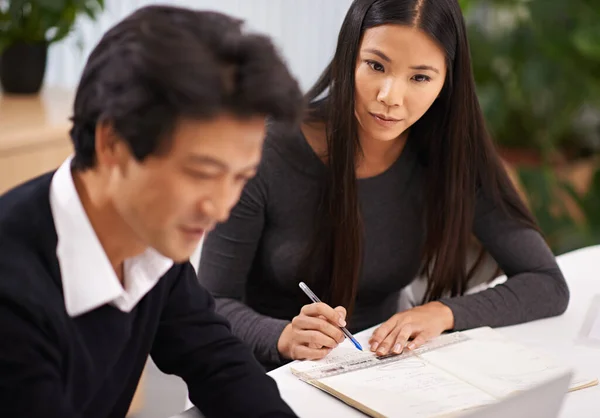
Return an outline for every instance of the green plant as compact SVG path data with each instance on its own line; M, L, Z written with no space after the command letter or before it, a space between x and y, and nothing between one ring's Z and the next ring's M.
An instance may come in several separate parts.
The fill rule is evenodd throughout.
M600 151L600 23L600 0L459 0L466 17L478 94L492 135L501 147L531 148L545 156L557 151L576 153L582 151Z
M84 14L93 19L104 9L104 0L0 0L0 54L5 47L17 42L37 43L42 42L49 44L59 41L68 35L72 29L78 15Z
M591 245L600 244L600 168L597 164L590 184L585 193L577 193L570 182L558 177L550 166L546 165L539 167L521 167L518 171L520 180L526 191L529 206L554 253L558 255L576 249Z

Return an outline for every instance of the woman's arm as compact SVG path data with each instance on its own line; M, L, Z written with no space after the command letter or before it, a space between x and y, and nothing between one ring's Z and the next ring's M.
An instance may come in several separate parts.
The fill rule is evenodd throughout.
M251 347L255 355L259 361L276 365L282 362L277 349L277 342L288 321L273 318L257 313L243 302L246 284L259 242L263 233L267 195L267 186L264 161L260 166L257 176L247 184L238 203L233 209L227 222L219 225L207 236L203 244L198 273L199 281L216 298L216 311L226 317L231 324L233 333Z
M454 330L467 329L482 326L506 326L562 314L566 310L569 300L569 292L568 287L552 253L540 233L511 218L500 208L494 205L490 199L479 192L473 229L475 235L505 273L508 279L505 283L476 294L441 300L454 312Z

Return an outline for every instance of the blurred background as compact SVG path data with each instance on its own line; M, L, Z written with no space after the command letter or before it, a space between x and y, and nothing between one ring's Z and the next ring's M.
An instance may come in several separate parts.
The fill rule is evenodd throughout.
M600 0L459 0L467 21L478 92L492 135L556 254L600 241L600 183L597 157L600 150ZM41 87L60 88L69 91L75 88L87 56L105 30L140 6L162 2L149 0L0 0L0 80L6 91L16 88L31 94ZM339 27L352 0L172 0L170 4L221 11L245 19L249 28L270 34L304 89L308 88L332 56Z
M555 255L600 242L600 0L458 0L466 17L478 94L492 135L516 185L537 219ZM270 34L305 90L312 84L333 54L339 27L352 0L177 0L169 1L129 0L0 0L0 82L4 91L0 96L0 193L19 182L57 166L71 150L67 134L72 94L89 53L106 30L138 7L153 3L165 3L220 11L245 19L249 28ZM164 417L181 409L185 392L181 383L152 373L136 414L143 418Z
M478 94L491 132L502 155L556 255L581 247L600 243L600 124L600 0L460 0L467 22Z

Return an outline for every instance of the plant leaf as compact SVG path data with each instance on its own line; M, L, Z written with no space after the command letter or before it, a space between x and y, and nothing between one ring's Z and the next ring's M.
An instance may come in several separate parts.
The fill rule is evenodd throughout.
M54 13L60 14L66 6L67 8L70 2L69 0L36 0L36 3L42 8Z
M74 24L77 13L75 6L71 5L63 10L60 20L56 23L56 31L52 38L49 41L49 43L56 42L62 39L67 36L70 32Z

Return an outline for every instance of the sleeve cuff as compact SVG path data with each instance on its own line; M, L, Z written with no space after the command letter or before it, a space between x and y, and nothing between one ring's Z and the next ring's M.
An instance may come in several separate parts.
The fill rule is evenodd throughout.
M454 298L450 298L440 299L439 302L442 303L450 308L453 314L454 320L454 327L451 331L459 331L468 329L473 328L472 320L468 320L469 316L468 310L464 308L464 304L461 297Z
M269 345L265 347L266 349L266 359L275 366L280 366L288 362L288 360L281 357L277 347L279 339L284 329L291 321L282 320L273 318L269 318L266 327L267 332L265 334L265 342Z

